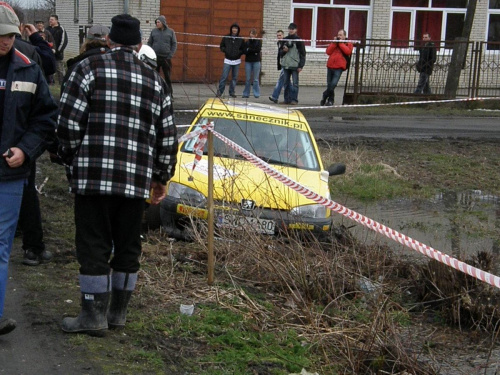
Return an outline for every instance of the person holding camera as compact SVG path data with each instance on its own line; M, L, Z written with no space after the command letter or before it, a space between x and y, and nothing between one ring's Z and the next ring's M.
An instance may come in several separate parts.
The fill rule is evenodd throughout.
M339 81L343 71L347 70L347 58L352 54L353 48L352 43L344 42L346 39L346 31L342 29L338 31L338 32L332 43L327 47L326 52L329 57L327 63L327 88L323 93L320 103L321 106L332 106L334 103L335 89Z
M290 104L294 105L298 104L299 80L299 74L302 70L306 61L306 52L304 43L297 34L297 25L291 22L288 28L289 35L283 39L280 55L281 55L281 63L284 73L284 84L285 96L284 101L280 104ZM292 80L292 84L290 84L290 77Z

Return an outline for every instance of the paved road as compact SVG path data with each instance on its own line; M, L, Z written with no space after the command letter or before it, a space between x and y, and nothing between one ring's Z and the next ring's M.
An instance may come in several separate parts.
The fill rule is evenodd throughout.
M332 140L346 138L353 138L400 139L463 138L482 140L500 139L500 118L496 117L477 118L457 117L395 117L386 116L354 117L346 117L324 116L306 113L306 116L317 139Z
M441 117L431 116L408 117L394 116L359 116L355 114L345 117L335 116L339 108L317 107L324 88L319 86L302 86L299 92L299 106L306 117L317 139L333 140L343 138L357 138L361 137L389 139L403 138L408 139L455 138L488 139L500 139L500 117L494 115L494 111L488 118L488 112L482 111L476 112L483 117L453 117L445 116ZM174 84L175 107L177 111L176 118L176 124L189 124L194 116L196 111L207 99L215 96L215 85L197 84ZM284 106L274 104L268 99L269 93L273 91L271 86L263 86L261 89L262 95L259 99L252 98L248 99L249 103L259 103L284 108ZM341 105L342 95L342 88L336 88L336 105ZM303 107L314 107L309 110ZM240 98L236 100L244 100Z

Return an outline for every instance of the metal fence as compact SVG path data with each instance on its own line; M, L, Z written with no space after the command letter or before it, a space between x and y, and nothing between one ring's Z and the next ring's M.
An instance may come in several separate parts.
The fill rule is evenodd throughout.
M371 39L355 46L351 60L351 66L346 79L344 102L356 103L361 96L413 96L419 78L419 74L416 70L416 63L419 57L418 49L421 45L421 41L376 40ZM441 41L434 42L437 50L437 59L430 80L432 97L444 97L453 51L461 44L465 44L466 50L465 58L461 65L458 89L456 93L456 97L495 97L500 96L500 43L479 42Z

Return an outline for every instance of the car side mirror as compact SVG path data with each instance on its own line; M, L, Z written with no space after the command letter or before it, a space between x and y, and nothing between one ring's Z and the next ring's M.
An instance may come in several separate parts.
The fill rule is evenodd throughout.
M329 175L329 176L340 175L345 173L346 167L344 164L340 163L336 163L329 166L327 170Z

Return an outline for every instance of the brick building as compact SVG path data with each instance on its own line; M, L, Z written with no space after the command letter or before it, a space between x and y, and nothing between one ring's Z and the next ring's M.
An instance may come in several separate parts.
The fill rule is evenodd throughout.
M451 40L460 35L465 17L467 0L248 0L244 2L219 0L180 0L173 2L162 0L111 0L99 2L91 0L57 0L57 11L61 23L67 30L69 39L67 58L78 54L79 32L93 23L110 24L111 16L126 12L140 19L146 41L156 16L162 14L166 16L169 26L176 31L179 47L173 62L173 80L187 82L214 82L218 80L224 58L218 48L220 37L228 33L231 23L238 22L242 30L241 35L247 37L251 27L261 30L263 39L262 84L273 84L278 76L276 68L276 48L275 33L277 29L285 30L291 21L298 24L298 36L310 40L307 44L307 63L301 75L301 84L324 84L326 76L325 44L341 28L347 29L349 39L361 40L368 39L391 39L400 41L395 46L403 53L413 39L420 39L423 32L428 30L434 40ZM470 40L483 41L500 41L500 0L478 1ZM491 44L484 53L489 54L498 54L498 46Z

